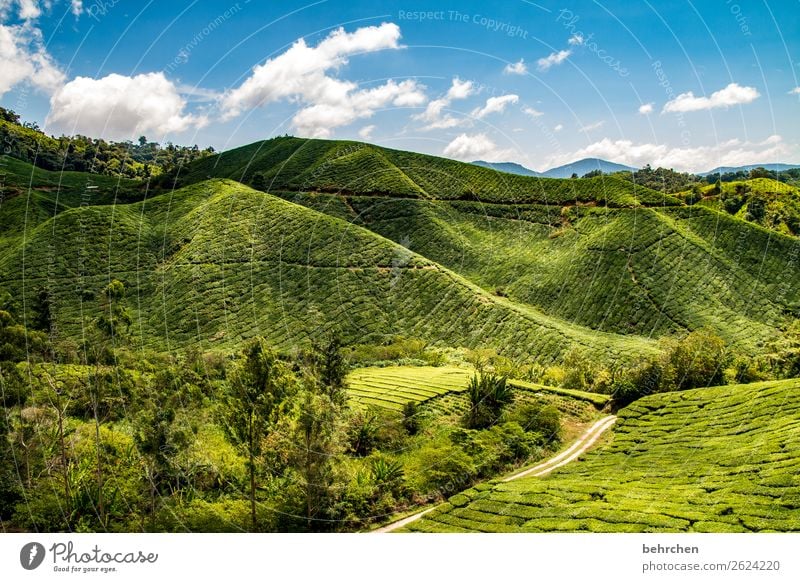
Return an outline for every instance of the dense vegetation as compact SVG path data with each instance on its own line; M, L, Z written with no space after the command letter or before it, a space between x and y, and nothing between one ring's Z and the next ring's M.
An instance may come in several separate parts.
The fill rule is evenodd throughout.
M506 483L486 483L457 495L407 528L416 531L543 532L562 531L623 532L723 532L798 531L800 525L800 436L796 428L800 419L800 402L797 398L798 380L731 386L649 396L620 412L613 438L598 450L587 454L582 462L571 464L544 478L529 477Z
M0 153L34 164L40 168L53 171L73 171L128 178L145 179L172 171L181 166L210 155L214 152L213 148L201 149L197 146L177 146L171 143L161 146L158 142L149 142L145 136L141 136L136 143L130 141L112 142L80 135L55 137L48 136L34 123L22 123L19 116L11 110L0 107Z
M290 356L276 352L261 337L249 341L233 356L189 351L176 358L153 355L132 359L113 348L113 339L126 333L125 308L113 306L124 290L116 281L105 293L109 302L106 318L97 318L94 342L105 350L86 357L95 363L71 364L2 362L0 369L3 404L0 444L2 458L0 523L4 531L336 531L362 528L416 504L438 500L489 476L539 459L558 446L564 430L590 422L597 413L591 404L527 388L495 409L493 421L473 428L468 421L470 405L463 392L443 392L401 413L368 406L348 397L347 360L336 338ZM422 375L413 368L398 370L398 375L412 390Z

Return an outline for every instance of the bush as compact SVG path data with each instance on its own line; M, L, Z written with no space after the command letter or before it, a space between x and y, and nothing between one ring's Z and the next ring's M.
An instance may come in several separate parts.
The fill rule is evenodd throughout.
M467 393L471 404L465 420L466 424L469 428L485 428L496 423L506 405L513 401L513 391L505 376L501 377L493 374L475 374L470 380L467 387Z
M537 444L542 445L560 442L562 430L561 427L561 416L558 410L555 406L534 401L518 407L510 417L512 421L519 425L525 432L534 434L538 436Z

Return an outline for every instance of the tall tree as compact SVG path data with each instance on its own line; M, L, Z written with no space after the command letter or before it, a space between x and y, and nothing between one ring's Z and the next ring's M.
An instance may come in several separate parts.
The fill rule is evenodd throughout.
M226 409L226 428L233 442L242 448L247 456L247 467L249 478L249 494L252 526L254 531L258 529L256 509L256 481L263 440L276 421L294 387L294 377L286 364L280 361L275 351L269 347L263 338L255 338L246 345L238 362L230 375L229 388Z

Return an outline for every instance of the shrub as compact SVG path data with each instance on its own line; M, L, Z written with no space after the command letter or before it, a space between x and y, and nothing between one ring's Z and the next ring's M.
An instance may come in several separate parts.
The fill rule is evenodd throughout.
M466 423L469 428L485 428L496 423L506 405L513 401L513 394L512 387L508 384L505 376L501 377L493 374L475 374L470 380L467 387L467 392L471 406L467 414Z
M537 444L542 445L548 443L559 442L561 438L561 416L558 410L555 406L536 401L519 406L509 418L516 423L526 432L538 435Z

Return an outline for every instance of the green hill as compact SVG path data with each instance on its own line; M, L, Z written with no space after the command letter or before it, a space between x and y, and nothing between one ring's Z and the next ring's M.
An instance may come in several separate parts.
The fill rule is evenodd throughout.
M538 203L542 204L597 203L618 207L679 204L678 200L615 177L601 177L583 180L564 180L515 175L439 157L384 148L364 143L283 137L254 143L194 162L163 183L171 187L174 179L181 186L214 177L230 178L267 191L285 190L369 194L386 194L390 196L447 200L461 199L478 200L488 203Z
M673 199L615 178L560 180L511 175L455 161L349 142L277 138L195 161L177 179L189 187L147 193L140 182L72 172L48 172L7 157L0 158L3 177L0 287L31 294L47 282L56 292L60 333L74 334L98 311L98 291L114 277L124 281L135 297L135 342L161 351L195 342L232 349L241 338L260 332L286 348L307 341L327 325L335 322L349 337L376 343L395 335L422 338L442 346L489 346L525 359L552 360L573 342L609 359L650 349L653 338L710 327L737 350L754 354L790 322L793 307L800 303L800 270L793 267L800 245L794 237L779 235L704 205L686 206ZM237 185L231 178L253 182L270 195ZM206 180L210 174L230 178Z
M7 251L0 261L0 287L29 298L43 285L51 288L57 326L62 337L81 337L81 331L99 314L99 291L114 277L126 283L133 320L131 339L132 345L164 350L191 345L233 348L244 338L260 333L285 350L301 344L330 327L339 328L349 340L378 342L398 334L449 346L494 347L514 356L551 360L576 343L615 358L652 350L649 340L595 332L489 294L457 274L366 229L231 181L211 180L138 203L70 208L27 231L24 241Z
M702 190L704 198L701 204L724 211L741 219L787 235L800 236L800 191L797 187L769 178L755 178L753 179L721 183L719 188L712 186L707 187Z
M505 483L483 485L452 497L446 504L407 527L415 531L493 531L702 532L798 531L800 524L800 404L796 396L800 381L787 381L703 389L649 396L621 411L610 442L595 451L587 453L583 461L572 463L543 478L529 477Z
M470 164L352 142L286 138L263 141L194 162L177 180L185 184L211 176L222 176L250 183L292 201L364 227L438 263L481 287L486 292L596 331L655 337L710 327L738 349L754 354L789 321L787 314L799 299L800 272L791 265L800 248L795 239L771 236L710 207L686 207L677 200L615 177L565 180L510 175Z

